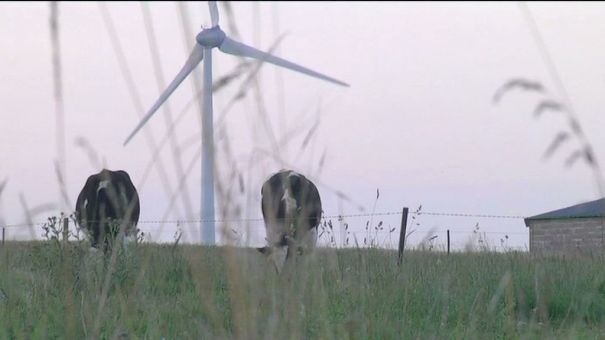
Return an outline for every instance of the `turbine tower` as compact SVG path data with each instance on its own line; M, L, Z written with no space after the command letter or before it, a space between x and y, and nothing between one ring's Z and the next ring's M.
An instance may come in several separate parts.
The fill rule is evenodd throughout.
M196 44L185 64L167 88L160 96L133 131L127 138L123 144L126 145L201 61L203 60L203 70L204 76L203 85L202 131L201 170L201 243L209 245L215 245L214 171L214 147L213 124L212 83L212 49L217 47L221 52L232 55L251 58L266 62L321 79L340 85L349 87L348 84L262 51L229 38L219 26L219 16L216 1L209 1L209 8L211 17L212 27L203 30L196 35Z

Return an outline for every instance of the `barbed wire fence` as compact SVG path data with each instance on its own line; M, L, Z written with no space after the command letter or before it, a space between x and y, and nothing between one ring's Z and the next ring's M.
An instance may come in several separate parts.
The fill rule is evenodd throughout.
M318 237L318 246L335 248L366 247L389 249L397 249L401 242L410 250L409 237L423 235L415 247L420 249L450 252L450 234L458 241L466 241L462 249L471 250L467 247L472 243L479 248L497 248L494 244L500 243L500 250L528 250L524 247L513 247L507 245L509 238L514 235L528 236L528 232L487 230L483 231L477 221L474 226L451 223L443 223L441 227L426 228L418 219L423 216L447 218L464 218L502 220L518 220L526 218L520 215L505 215L423 211L420 206L416 211L395 211L347 214L324 214L317 229ZM2 245L8 240L30 241L32 238L14 237L28 230L29 234L38 236L33 240L40 240L56 238L66 240L85 240L87 232L77 224L73 214L69 216L49 217L46 221L0 225L2 236ZM137 221L137 226L141 241L149 243L175 243L180 241L182 236L205 220L199 219L149 219ZM251 246L251 244L265 242L265 223L263 218L225 218L214 220L220 230L222 243L238 246ZM394 225L393 221L385 222L385 218L401 218L401 225Z

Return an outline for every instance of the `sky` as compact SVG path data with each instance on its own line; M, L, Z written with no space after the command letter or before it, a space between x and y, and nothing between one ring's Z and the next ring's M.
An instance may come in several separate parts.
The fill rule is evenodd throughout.
M261 66L255 86L248 86L244 98L234 101L247 73L214 93L214 112L217 171L222 194L217 194L217 218L235 221L221 224L216 237L222 245L229 240L248 245L261 245L265 235L260 206L260 186L271 174L283 168L297 170L318 184L325 215L333 222L337 245L374 240L383 246L397 246L403 206L423 213L408 215L408 245L431 244L443 248L449 228L454 250L477 243L480 235L493 248L528 249L528 231L520 217L534 215L601 197L592 168L580 161L565 167L565 159L581 144L572 137L547 158L543 156L556 134L569 129L567 113L550 109L537 118L532 111L541 100L553 100L571 107L598 161L605 158L601 129L605 123L605 71L601 70L605 54L605 6L601 3L527 3L569 99L568 103L554 80L518 2L232 2L235 33L225 7L219 3L220 25L228 35L265 51L283 34L274 54L351 84L346 88L269 65ZM0 90L2 101L0 132L0 181L7 180L0 197L0 223L11 226L44 220L62 211L73 212L77 197L88 176L104 168L128 171L141 197L141 227L150 241L170 242L179 229L185 242L199 242L198 224L181 221L199 220L200 180L200 110L196 97L193 75L179 87L164 106L126 147L122 144L143 115L182 66L201 27L211 26L206 2L186 2L182 9L174 2L60 2L57 7L64 120L64 132L58 134L50 24L50 5L46 2L3 2L0 6ZM494 104L493 95L509 79L523 78L543 84L545 93L512 89ZM214 81L232 72L241 62L238 58L213 50ZM65 142L64 184L68 202L63 202L55 168L63 135ZM7 227L7 239L41 238L40 226L33 228ZM154 164L154 149L168 134L169 119L181 117ZM158 74L149 41L150 28L154 32L160 65ZM383 230L368 236L366 224L372 229L380 224ZM119 49L112 42L110 25L116 31ZM187 178L181 181L180 169L189 170ZM507 216L512 218L487 218L476 215ZM475 215L462 217L447 214Z

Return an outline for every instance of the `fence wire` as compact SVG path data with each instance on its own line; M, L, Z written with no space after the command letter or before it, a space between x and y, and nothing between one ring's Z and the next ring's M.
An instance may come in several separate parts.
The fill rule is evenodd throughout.
M518 215L484 214L445 212L424 212L420 207L414 211L408 211L406 242L411 247L425 247L431 250L445 249L446 232L457 236L452 243L454 248L462 249L472 239L481 245L489 243L511 250L525 248L508 246L507 242L512 238L527 237L528 232L479 230L478 223L474 226L464 226L459 223L445 223L438 227L427 227L424 221L420 222L419 218L423 216L457 218L506 219L521 219L526 218ZM386 212L323 215L317 231L317 245L334 248L367 247L378 247L384 249L396 249L400 237L401 225L398 221L386 221L377 218L390 216L402 218L403 211L388 211ZM199 239L194 226L207 220L202 219L150 219L138 221L136 226L145 243L171 243L178 239L183 243L196 243ZM225 242L242 246L250 246L254 244L266 242L266 232L263 218L225 218L213 220L221 231L221 243ZM0 225L0 229L11 239L20 239L26 235L17 236L9 231L25 230L34 228L42 232L30 240L38 240L48 238L50 225L62 229L61 217L69 220L68 240L84 240L87 233L76 221L75 215L48 218L45 222L25 223ZM361 218L367 219L358 223L353 221ZM96 222L89 220L85 222Z
M151 224L175 224L179 225L188 224L197 224L211 221L217 223L237 223L264 222L264 218L227 218L223 219L183 219L161 220L141 220L136 223L140 225ZM504 219L523 219L527 217L517 215L498 215L482 214L462 213L411 211L407 215L424 216L460 217L471 218ZM402 215L402 211L393 211L391 212L365 213L349 214L326 215L322 216L322 220L331 220L335 219L339 221L349 218L389 216ZM43 222L24 223L0 225L0 227L11 228L16 228L42 226L50 222L48 220ZM89 223L100 222L92 220L88 220Z

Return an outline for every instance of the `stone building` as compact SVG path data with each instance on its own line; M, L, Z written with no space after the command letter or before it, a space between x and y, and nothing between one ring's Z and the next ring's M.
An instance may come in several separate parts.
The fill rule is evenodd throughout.
M535 254L552 253L591 253L605 250L605 231L604 227L605 217L605 198L584 203L526 218L524 220L530 232L530 252Z

